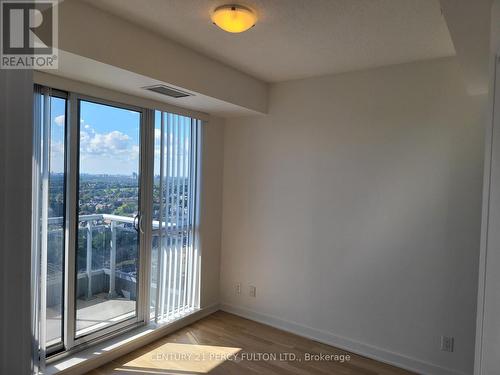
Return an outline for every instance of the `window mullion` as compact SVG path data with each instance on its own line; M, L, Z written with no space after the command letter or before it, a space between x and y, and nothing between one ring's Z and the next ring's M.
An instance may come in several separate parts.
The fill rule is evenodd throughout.
M148 322L150 318L150 305L151 263L152 230L153 179L154 173L154 111L147 109L143 111L141 126L141 135L140 158L141 162L140 169L140 202L141 222L146 224L141 225L139 257L139 280L140 284L138 290L138 321Z
M65 267L64 278L65 286L64 290L65 294L64 299L64 345L67 351L74 346L75 338L75 302L76 262L75 258L77 235L77 219L78 215L77 208L77 179L79 167L78 164L78 153L79 141L78 137L80 124L78 112L78 103L76 95L70 93L68 99L68 106L67 110L68 118L66 122L66 194L67 203L66 205L65 242Z

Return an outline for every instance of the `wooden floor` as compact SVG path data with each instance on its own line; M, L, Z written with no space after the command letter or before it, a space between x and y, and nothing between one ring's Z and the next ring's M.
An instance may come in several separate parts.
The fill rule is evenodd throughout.
M89 375L134 375L146 374L169 375L206 374L234 374L243 375L263 374L267 375L296 374L338 375L361 374L368 375L383 374L391 375L412 373L329 346L224 312L219 311L195 323L89 373Z

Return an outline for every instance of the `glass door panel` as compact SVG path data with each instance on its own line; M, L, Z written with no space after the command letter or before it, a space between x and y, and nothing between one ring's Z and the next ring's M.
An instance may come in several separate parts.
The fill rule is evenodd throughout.
M44 90L36 100L40 100L39 122L40 126L40 139L36 140L40 143L39 167L41 194L39 198L40 202L41 244L43 274L45 278L43 285L45 286L43 307L45 320L45 347L48 353L58 350L62 345L63 338L64 278L65 233L64 229L65 215L65 158L66 98L55 96L48 90Z
M140 212L139 202L140 186L140 165L139 158L141 113L134 110L79 99L79 165L77 201L78 211L77 243L76 250L75 322L76 338L81 337L137 317L138 272L139 268Z

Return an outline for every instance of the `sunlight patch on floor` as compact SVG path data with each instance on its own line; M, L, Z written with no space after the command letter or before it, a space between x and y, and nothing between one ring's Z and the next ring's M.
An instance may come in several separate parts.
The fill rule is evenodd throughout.
M113 370L119 372L160 374L164 375L171 374L184 374L189 373L204 374L209 372L226 361L233 359L236 354L242 350L241 348L205 345L172 343L166 343L142 355L122 364Z

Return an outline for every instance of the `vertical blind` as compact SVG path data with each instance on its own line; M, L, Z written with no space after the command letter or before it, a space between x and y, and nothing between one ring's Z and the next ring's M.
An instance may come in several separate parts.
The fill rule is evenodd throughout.
M171 321L187 314L199 307L199 273L200 259L197 231L200 154L201 120L164 112L157 112L155 124L155 174L153 216L155 220L153 227L152 290L152 304L156 322Z

